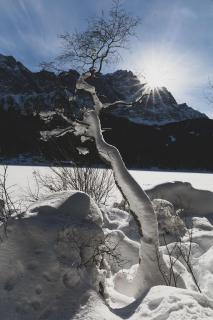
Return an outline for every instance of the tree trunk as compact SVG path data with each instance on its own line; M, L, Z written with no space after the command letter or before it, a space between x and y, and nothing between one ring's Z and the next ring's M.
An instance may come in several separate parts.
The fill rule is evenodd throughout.
M99 119L95 111L92 110L85 113L83 122L88 126L84 134L94 138L98 152L102 159L111 165L116 183L123 195L130 205L130 209L139 226L141 238L140 261L136 276L132 284L131 292L133 292L135 297L140 296L150 288L155 285L165 284L163 273L166 272L166 267L162 257L159 251L159 242L157 218L150 200L146 193L144 191L134 179L128 171L118 150L113 146L107 143L104 139L102 133Z

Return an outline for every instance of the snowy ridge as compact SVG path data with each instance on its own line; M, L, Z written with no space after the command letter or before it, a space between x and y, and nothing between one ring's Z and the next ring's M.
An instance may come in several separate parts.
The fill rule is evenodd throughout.
M119 105L118 107L111 110L112 114L118 117L126 118L131 121L137 124L154 125L162 125L193 119L207 118L207 116L194 109L190 107L185 103L181 104L177 104L177 103L171 94L166 88L160 88L152 90L145 88L141 97L134 103L132 107L128 107L123 105Z
M192 119L207 118L205 115L187 106L187 104L178 104L170 92L165 88L149 89L145 83L141 83L137 77L131 71L119 70L109 74L98 74L94 79L88 80L91 84L95 86L100 103L105 103L106 108L109 103L121 100L121 103L110 107L108 111L114 116L126 118L130 121L138 124L155 125L160 125ZM6 110L10 107L15 108L23 112L44 111L52 111L58 108L72 109L69 99L74 94L76 82L79 76L78 72L71 70L55 75L54 73L43 70L39 72L33 73L12 57L8 56L0 55L0 70L1 74L0 85L0 103ZM79 103L79 108L88 103L88 97L81 97L77 103ZM133 102L132 106L125 105ZM73 112L77 111L73 109Z

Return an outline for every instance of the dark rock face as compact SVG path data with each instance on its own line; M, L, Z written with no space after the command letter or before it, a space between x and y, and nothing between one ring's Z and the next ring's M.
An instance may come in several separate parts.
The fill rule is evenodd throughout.
M0 55L0 89L1 95L4 94L11 93L15 93L17 94L21 92L24 92L35 89L35 84L33 81L33 77L32 73L19 62L17 62L14 58L10 56L6 57L7 56Z
M140 97L144 89L144 85L139 80L131 71L122 70L118 70L113 73L109 74L98 74L95 78L90 81L91 84L95 86L98 95L102 102L113 102L119 100L123 100L129 102L134 101Z
M34 111L38 112L43 111L49 111L68 104L68 95L67 90L72 93L74 92L76 81L79 75L77 71L71 70L68 72L63 72L58 75L44 70L34 73L29 70L20 63L16 61L13 57L0 55L0 106L6 110L11 107L25 114L31 113Z
M121 103L103 111L101 115L102 126L112 129L104 134L108 142L118 147L127 165L131 167L152 167L180 169L213 169L213 157L210 153L213 137L213 121L207 118L207 116L189 107L185 104L178 104L170 92L165 88L150 89L146 84L142 84L131 71L119 70L110 74L97 74L95 78L89 80L95 87L101 102L113 102L119 100L127 102L133 102L132 106L128 106ZM79 114L80 107L92 107L91 98L79 91L76 100L70 102L69 98L74 95L76 82L79 76L78 72L74 70L63 72L58 75L44 70L34 73L29 70L13 58L0 55L0 156L15 156L20 153L43 154L47 159L73 160L80 162L84 161L92 163L100 162L92 142L86 142L85 146L90 148L91 153L85 156L79 155L75 148L81 144L79 139L71 134L43 143L40 138L40 131L66 127L66 123L57 115L56 109L63 110L67 115L74 117Z
M77 71L71 70L68 72L62 72L58 77L55 73L44 70L34 73L29 70L21 63L17 61L11 56L4 56L0 54L0 97L4 94L8 94L12 95L18 94L22 95L26 94L30 95L31 94L47 93L57 89L59 85L61 88L69 86L70 90L74 90L75 82L79 75Z

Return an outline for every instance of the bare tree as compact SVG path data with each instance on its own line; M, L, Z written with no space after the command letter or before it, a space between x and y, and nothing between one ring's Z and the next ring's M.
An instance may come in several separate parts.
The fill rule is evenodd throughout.
M140 296L150 288L155 285L163 284L165 283L161 273L159 270L156 255L156 251L162 268L167 272L167 267L164 261L161 253L159 249L159 239L157 219L155 212L150 199L144 191L134 179L128 171L118 150L113 146L108 144L103 138L101 126L98 114L100 110L104 107L98 98L94 87L86 81L89 76L89 72L80 76L75 87L79 90L80 89L91 94L94 104L94 110L88 110L84 112L83 119L82 121L73 121L67 118L67 123L69 126L60 133L63 135L74 130L76 135L80 135L82 137L90 138L94 140L98 153L103 160L111 166L116 184L129 204L131 213L134 217L138 226L140 236L141 250L140 263L134 280L131 284L134 295L136 297ZM59 131L56 136L60 136ZM52 134L50 133L50 138Z
M193 269L192 262L191 264L192 246L193 240L192 229L189 230L187 230L188 240L189 244L187 248L186 244L182 241L181 235L177 240L177 241L168 245L165 235L163 235L165 248L166 248L166 254L168 255L169 259L169 272L165 273L164 269L162 268L157 254L158 266L160 271L164 279L166 285L171 285L172 282L176 288L177 286L178 280L182 274L175 272L177 261L181 261L185 266L187 270L191 276L199 292L201 292L201 290L197 279Z
M76 166L72 167L66 167L63 166L59 167L50 167L50 173L45 174L41 174L38 170L33 172L34 181L34 185L32 189L29 184L27 191L27 195L26 198L27 202L32 202L36 201L45 195L45 194L67 190L77 190L85 192L93 198L98 205L105 205L112 195L115 185L112 172L110 169L103 169L87 167L80 167Z
M55 65L55 66L70 65L81 71L95 70L99 73L101 71L104 63L110 63L117 62L120 58L119 49L126 49L130 38L135 35L135 30L140 22L140 19L132 16L122 8L120 0L113 0L112 6L107 14L103 10L100 16L91 18L88 22L86 30L82 32L77 31L73 32L68 32L59 36L62 41L62 45L63 51L54 61L48 64L43 63L42 66L46 68Z

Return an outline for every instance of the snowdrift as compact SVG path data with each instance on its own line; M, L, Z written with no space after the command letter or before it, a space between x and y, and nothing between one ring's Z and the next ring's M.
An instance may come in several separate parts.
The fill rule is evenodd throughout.
M8 227L8 237L2 242L0 250L0 309L1 319L9 320L22 319L70 319L79 309L86 292L91 289L98 293L99 279L100 275L96 270L96 266L90 258L94 253L95 248L104 236L101 226L102 220L101 212L92 200L85 194L77 191L57 193L32 206L25 214L23 218L13 220Z
M137 224L127 212L114 208L110 209L98 208L92 199L84 193L76 191L56 193L33 204L23 216L12 220L8 227L8 236L3 239L0 248L0 309L1 319L8 320L33 320L42 319L59 320L82 319L87 320L104 319L108 320L127 319L131 320L148 319L188 319L213 319L213 252L213 226L210 221L212 219L194 217L193 237L190 245L187 233L182 235L182 242L185 247L191 246L191 263L202 293L199 293L183 261L179 261L176 267L184 284L185 289L166 286L155 286L139 298L135 299L131 290L137 271L139 260L140 237ZM175 203L163 200L167 197L157 192L157 199L160 195L162 200L154 200L155 209L160 218L158 222L161 234L176 223ZM168 252L166 247L162 245L160 249L168 263ZM176 246L171 236L168 246ZM185 225L180 223L181 230L185 230ZM172 253L175 259L175 249Z
M174 182L169 182L158 185L152 189L146 190L146 194L147 193L151 199L158 199L156 198L164 199L172 203L176 209L183 209L184 213L188 215L190 214L194 216L204 216L209 214L213 214L213 192L206 190L201 190L193 188L191 184L187 182L176 181Z

